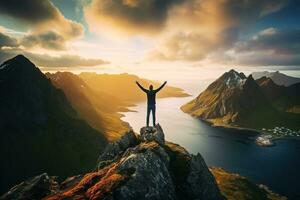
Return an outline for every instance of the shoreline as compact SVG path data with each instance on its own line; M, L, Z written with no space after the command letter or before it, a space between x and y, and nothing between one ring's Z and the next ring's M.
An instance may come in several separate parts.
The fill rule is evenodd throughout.
M211 126L212 127L224 129L230 129L235 130L248 131L253 133L255 137L256 137L254 142L259 146L264 147L272 147L276 146L276 141L283 140L299 140L300 142L300 137L292 136L286 136L270 138L270 143L266 144L264 144L256 140L260 136L268 135L266 134L273 136L273 135L267 132L262 131L257 129L242 127L234 126L223 124L215 124L215 123L208 120L202 118L198 118L194 116L192 117L194 117L202 122L203 122Z
M205 119L201 118L194 117L197 119L203 122L208 124L212 127L218 128L229 129L238 130L245 131L254 132L252 133L258 135L263 134L260 130L256 129L243 127L235 126L228 125L224 124L215 124L215 123Z

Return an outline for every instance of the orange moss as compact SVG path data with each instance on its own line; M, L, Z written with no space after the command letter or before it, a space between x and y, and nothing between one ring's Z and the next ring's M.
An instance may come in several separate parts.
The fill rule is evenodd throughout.
M117 173L117 171L118 163L114 163L98 171L86 174L81 180L80 182L73 187L62 193L60 193L48 196L49 197L44 198L44 200L56 200L69 199L69 198L77 200L88 199L86 198L92 199L96 199L100 197L98 196L102 196L102 197L118 185L121 181L125 179L125 176L123 176Z
M102 179L96 184L87 191L86 194L87 197L92 200L101 199L124 181L127 177L119 174L113 174L108 177Z

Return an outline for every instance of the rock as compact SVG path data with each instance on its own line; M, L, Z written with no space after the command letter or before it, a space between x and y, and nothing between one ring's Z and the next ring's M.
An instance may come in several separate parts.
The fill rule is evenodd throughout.
M158 200L162 199L169 200L220 200L224 199L219 190L215 180L206 165L200 154L195 156L190 154L181 146L170 142L165 142L163 130L158 124L154 129L141 128L141 138L131 131L126 134L118 141L110 144L99 157L97 166L97 170L86 174L82 176L77 176L66 179L60 186L60 190L53 192L44 193L43 200L49 200L74 199L94 199L117 200L133 200L137 199L150 200ZM18 191L14 191L17 198ZM35 192L34 189L31 194Z
M124 153L124 151L130 147L137 145L139 142L137 135L132 131L129 131L120 138L120 140L114 142L107 145L102 154L98 157L98 162L97 160L98 165L97 168L99 169L111 163L116 158L123 153Z
M165 143L164 134L162 129L160 125L158 124L154 127L145 127L141 128L140 132L141 138L142 141L147 142L151 141L155 141L162 145Z
M2 196L1 195L0 199L10 200L14 200L19 199L26 200L41 199L41 198L54 193L58 192L59 188L57 181L56 182L55 177L50 177L45 173L27 180L15 186Z
M191 199L203 199L210 200L219 199L222 197L221 196L218 191L219 191L216 181L212 174L210 172L204 160L200 154L198 153L196 156L194 155L191 156L190 168L190 172L188 176L187 181L191 187L192 192L190 193L194 195Z
M120 199L124 200L128 199L176 199L175 192L175 188L172 180L171 175L168 170L168 162L169 158L167 154L164 149L155 142L152 142L147 144L143 143L135 148L128 150L121 159L121 165L117 168L121 171L130 169L134 169L134 172L126 183L120 187L113 191L109 198L116 199Z

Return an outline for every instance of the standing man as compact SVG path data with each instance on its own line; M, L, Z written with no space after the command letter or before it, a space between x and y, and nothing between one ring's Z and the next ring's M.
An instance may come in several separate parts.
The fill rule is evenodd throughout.
M136 83L142 91L144 91L147 95L147 120L146 118L147 127L149 127L149 119L150 113L152 110L153 122L153 128L155 125L156 116L155 118L156 107L156 93L158 92L166 85L167 81L164 82L158 89L154 90L152 85L149 86L149 90L146 89L139 84L137 80Z

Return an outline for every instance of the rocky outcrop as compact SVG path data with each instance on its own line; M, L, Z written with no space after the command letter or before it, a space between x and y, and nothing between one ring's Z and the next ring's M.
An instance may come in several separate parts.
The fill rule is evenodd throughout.
M98 199L115 200L120 199L124 200L139 199L198 199L213 200L224 199L219 190L215 180L209 170L200 154L196 155L191 155L182 147L173 143L164 141L164 132L159 125L153 128L141 128L141 135L137 135L131 131L125 134L119 141L109 144L101 155L99 156L96 170L81 176L72 177L60 184L58 190L51 190L51 184L46 192L30 191L34 194L49 200L68 199ZM12 189L9 193L17 197L27 191L18 189L19 185ZM6 193L2 198L9 199Z
M155 127L145 127L141 128L140 132L141 138L141 140L145 142L151 141L155 141L161 145L163 145L165 142L163 131L160 125L159 124Z

